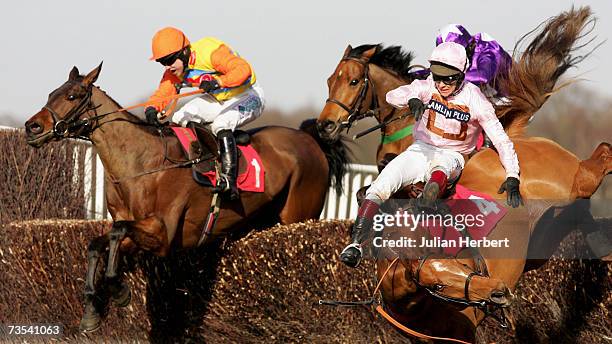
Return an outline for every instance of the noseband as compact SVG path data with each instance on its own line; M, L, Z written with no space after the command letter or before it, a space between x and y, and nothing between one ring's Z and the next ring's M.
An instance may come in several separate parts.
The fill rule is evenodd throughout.
M373 83L371 83L369 75L369 64L357 58L352 57L342 58L340 62L347 61L354 61L364 66L363 81L363 85L358 95L352 103L350 107L347 105L333 98L328 98L325 103L332 103L339 106L349 114L347 120L340 122L340 130L347 127L347 131L352 126L353 122L367 117L376 115L378 111L378 103ZM372 92L373 90L372 99L368 111L362 113L362 107L371 84Z

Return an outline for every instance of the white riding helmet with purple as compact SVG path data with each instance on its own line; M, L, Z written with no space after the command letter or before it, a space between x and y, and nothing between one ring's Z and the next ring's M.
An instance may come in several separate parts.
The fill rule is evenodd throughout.
M431 64L431 73L441 76L448 76L455 75L460 73L464 74L467 67L467 57L465 48L460 44L453 42L444 42L437 46L433 51L429 60Z

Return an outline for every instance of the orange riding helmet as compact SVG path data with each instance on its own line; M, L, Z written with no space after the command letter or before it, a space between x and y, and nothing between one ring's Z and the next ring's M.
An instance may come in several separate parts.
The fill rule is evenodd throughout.
M157 31L152 40L152 52L153 54L149 60L156 60L165 56L175 53L188 46L190 42L181 30L171 27L166 27L158 31Z

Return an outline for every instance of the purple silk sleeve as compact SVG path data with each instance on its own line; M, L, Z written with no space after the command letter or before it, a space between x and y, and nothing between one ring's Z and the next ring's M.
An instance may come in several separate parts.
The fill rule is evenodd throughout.
M476 45L471 65L466 74L466 80L471 82L479 86L487 84L496 89L499 95L503 95L498 84L495 80L507 75L512 63L512 58L501 46L496 40L484 40L480 32L471 38L466 29L459 25L455 26L461 34L454 32L449 32L444 39L439 34L436 39L436 45L447 41L458 43L465 47L469 44L470 40L474 40Z

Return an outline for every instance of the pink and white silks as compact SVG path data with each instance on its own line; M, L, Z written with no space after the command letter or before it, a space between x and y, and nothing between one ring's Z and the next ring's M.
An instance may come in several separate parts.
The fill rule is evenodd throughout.
M477 86L469 82L464 82L460 90L445 99L438 93L431 76L424 80L415 80L411 84L399 87L387 93L385 101L398 108L407 108L408 101L413 98L418 98L429 107L413 128L414 144L391 161L383 170L367 191L366 198L375 201L386 200L395 192L412 183L427 181L434 170L441 170L448 176L449 182L459 177L465 163L462 154L469 154L475 149L479 134L484 130L497 150L507 177L519 178L519 163L513 145L495 114L494 108Z

